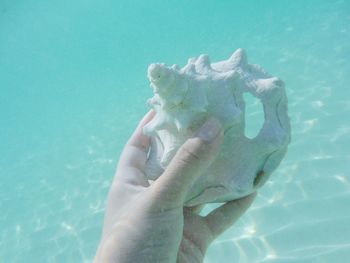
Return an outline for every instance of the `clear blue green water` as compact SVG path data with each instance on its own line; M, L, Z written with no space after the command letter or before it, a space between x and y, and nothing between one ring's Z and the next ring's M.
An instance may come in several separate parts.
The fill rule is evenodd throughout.
M350 61L350 1L284 1L198 1L176 1L154 0L147 1L107 0L0 0L0 263L36 262L91 262L99 240L106 196L121 149L140 118L148 110L144 103L152 94L146 75L147 65L153 62L176 63L183 66L189 57L205 53L210 55L213 61L227 59L236 48L245 47L250 62L260 64L272 74L281 77L286 83L293 134L288 154L269 182L264 186L250 211L232 228L221 236L210 248L205 262L306 262L326 262L339 263L350 262ZM251 104L249 117L252 124L259 123L258 105Z

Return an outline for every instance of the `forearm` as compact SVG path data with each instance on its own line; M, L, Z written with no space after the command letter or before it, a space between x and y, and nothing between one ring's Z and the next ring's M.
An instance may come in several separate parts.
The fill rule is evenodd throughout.
M182 229L181 218L174 218L170 217L156 217L140 220L136 219L135 221L131 219L129 221L117 224L113 229L110 234L104 237L99 247L95 257L94 263L153 263L157 262L166 263L175 263L180 245L182 236Z
M177 253L175 249L173 253L169 253L169 249L166 247L157 247L152 244L152 246L148 248L144 246L140 249L121 246L115 246L115 244L109 244L107 243L101 246L100 245L95 257L94 263L133 263L137 262L141 263L153 263L157 262L162 263L176 263Z

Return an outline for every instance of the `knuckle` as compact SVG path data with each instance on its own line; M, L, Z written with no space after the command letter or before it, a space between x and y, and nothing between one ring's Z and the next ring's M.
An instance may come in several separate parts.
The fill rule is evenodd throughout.
M200 140L195 140L191 139L188 141L180 148L179 153L179 158L183 160L185 162L198 162L202 159L206 152L206 148L204 143Z

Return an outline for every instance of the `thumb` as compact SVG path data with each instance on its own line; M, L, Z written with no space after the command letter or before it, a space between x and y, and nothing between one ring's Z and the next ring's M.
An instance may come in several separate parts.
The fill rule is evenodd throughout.
M196 179L207 169L216 157L223 138L223 134L222 127L218 120L211 118L201 127L194 137L189 139L181 146L172 160L161 176L156 180L151 189L152 193L157 200L161 200L162 204L169 208L173 207L182 206L187 193Z
M227 202L227 203L217 208L207 215L204 219L211 233L212 238L214 239L230 227L243 215L253 202L257 194L256 192L254 193L242 198Z

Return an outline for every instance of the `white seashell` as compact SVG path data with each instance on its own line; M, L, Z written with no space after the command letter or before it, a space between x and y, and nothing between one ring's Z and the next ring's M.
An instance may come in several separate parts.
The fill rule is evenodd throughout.
M202 55L197 58L190 58L186 67L180 68L175 65L169 67L164 64L151 64L148 69L148 76L155 95L147 102L157 113L153 120L144 127L144 133L151 136L151 146L146 166L146 175L151 180L157 179L162 173L179 148L188 138L192 137L197 129L209 118L213 116L223 124L225 133L221 151L216 159L203 175L194 183L187 197L186 205L190 206L212 202L223 202L240 198L253 192L264 184L270 175L277 167L285 155L290 139L290 123L287 111L287 98L285 93L284 84L280 79L271 76L258 65L251 65L247 63L247 58L243 49L239 49L227 60L211 64L208 55ZM249 92L263 103L265 119L263 126L256 137L251 139L246 137L244 133L245 125L245 103L242 96L244 92Z

